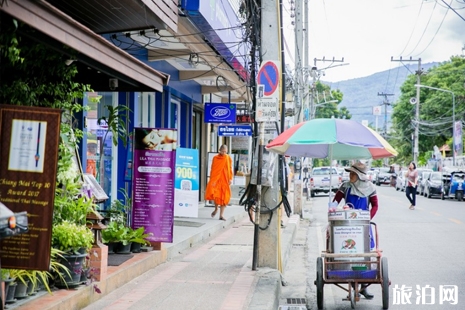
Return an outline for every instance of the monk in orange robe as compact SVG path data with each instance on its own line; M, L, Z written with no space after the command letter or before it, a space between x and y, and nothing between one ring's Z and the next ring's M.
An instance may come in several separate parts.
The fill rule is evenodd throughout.
M218 155L214 156L211 167L210 179L207 185L206 190L205 199L208 200L214 201L215 209L210 216L215 217L219 207L220 211L219 220L226 220L223 216L226 205L229 203L231 196L231 191L230 186L233 180L232 165L232 158L227 154L228 150L227 145L221 145Z

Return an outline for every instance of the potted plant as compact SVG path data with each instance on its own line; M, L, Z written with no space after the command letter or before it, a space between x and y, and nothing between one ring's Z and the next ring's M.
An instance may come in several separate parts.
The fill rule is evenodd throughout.
M28 297L28 288L30 283L35 283L36 279L31 272L32 271L20 269L10 269L10 276L15 279L16 285L17 283L16 288L14 296L14 298L21 299Z
M62 251L69 254L82 254L83 250L86 250L92 247L94 239L93 233L90 229L83 225L78 225L74 223L67 221L63 221L63 222L54 226L52 230L52 247L53 247Z
M60 250L64 252L61 257L60 262L62 264L69 270L69 274L64 274L63 277L58 277L57 286L62 287L67 287L79 285L83 265L88 251L92 246L94 239L92 231L85 226L76 224L68 221L63 221L63 222L54 226L52 232L52 247Z
M145 239L149 237L154 234L150 233L145 233L145 229L144 227L140 227L137 229L133 229L130 235L129 241L132 242L131 247L131 252L134 253L138 253L141 251L141 247L145 245L149 246L151 245L149 241Z
M5 301L9 301L10 303L13 299L14 301L14 296L16 288L16 284L14 281L15 279L11 277L10 269L1 269L2 288L4 293L3 294Z
M10 269L2 269L1 276L2 278L2 282L4 282L4 295L5 303L12 303L16 301L15 297L15 293L17 284L15 281L14 275L14 271L12 275L12 270Z
M39 281L39 285L43 285L48 292L51 293L50 285L49 284L49 280L54 280L62 283L66 282L65 275L67 278L71 278L71 273L69 269L65 265L61 263L65 258L64 256L66 253L56 248L51 248L50 258L51 256L49 272L45 272L45 276L41 276Z
M106 228L102 230L101 235L102 233L102 239L103 243L107 244L109 248L108 251L110 253L118 253L129 252L131 243L130 242L131 235L132 229L128 227L123 224L113 221L108 224Z

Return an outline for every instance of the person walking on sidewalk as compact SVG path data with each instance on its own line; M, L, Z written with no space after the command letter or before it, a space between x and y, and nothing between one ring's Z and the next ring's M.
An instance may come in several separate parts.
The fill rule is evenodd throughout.
M406 196L410 202L411 204L409 208L410 210L414 210L416 205L416 194L418 182L418 171L416 170L416 166L414 162L411 162L405 175L407 179Z
M231 196L231 191L230 186L232 183L233 178L232 167L232 158L227 153L229 148L225 145L221 145L219 149L219 154L213 157L211 168L210 179L207 185L206 190L205 199L208 200L214 201L215 208L211 215L214 218L219 208L220 209L219 220L225 220L224 215L225 206L229 203Z

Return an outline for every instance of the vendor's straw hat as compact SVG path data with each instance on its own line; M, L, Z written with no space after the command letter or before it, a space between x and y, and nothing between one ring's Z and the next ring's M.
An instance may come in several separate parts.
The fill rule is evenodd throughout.
M367 180L367 173L368 169L367 166L362 163L358 162L354 164L349 168L344 169L349 172L351 171L357 174L360 180L365 181Z

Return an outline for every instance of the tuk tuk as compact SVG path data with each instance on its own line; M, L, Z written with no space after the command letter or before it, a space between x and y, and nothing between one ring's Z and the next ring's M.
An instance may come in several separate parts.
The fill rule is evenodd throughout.
M451 171L453 172L443 174L441 193L441 199L444 200L445 198L456 199L459 201L463 201L464 197L465 181L465 171Z

